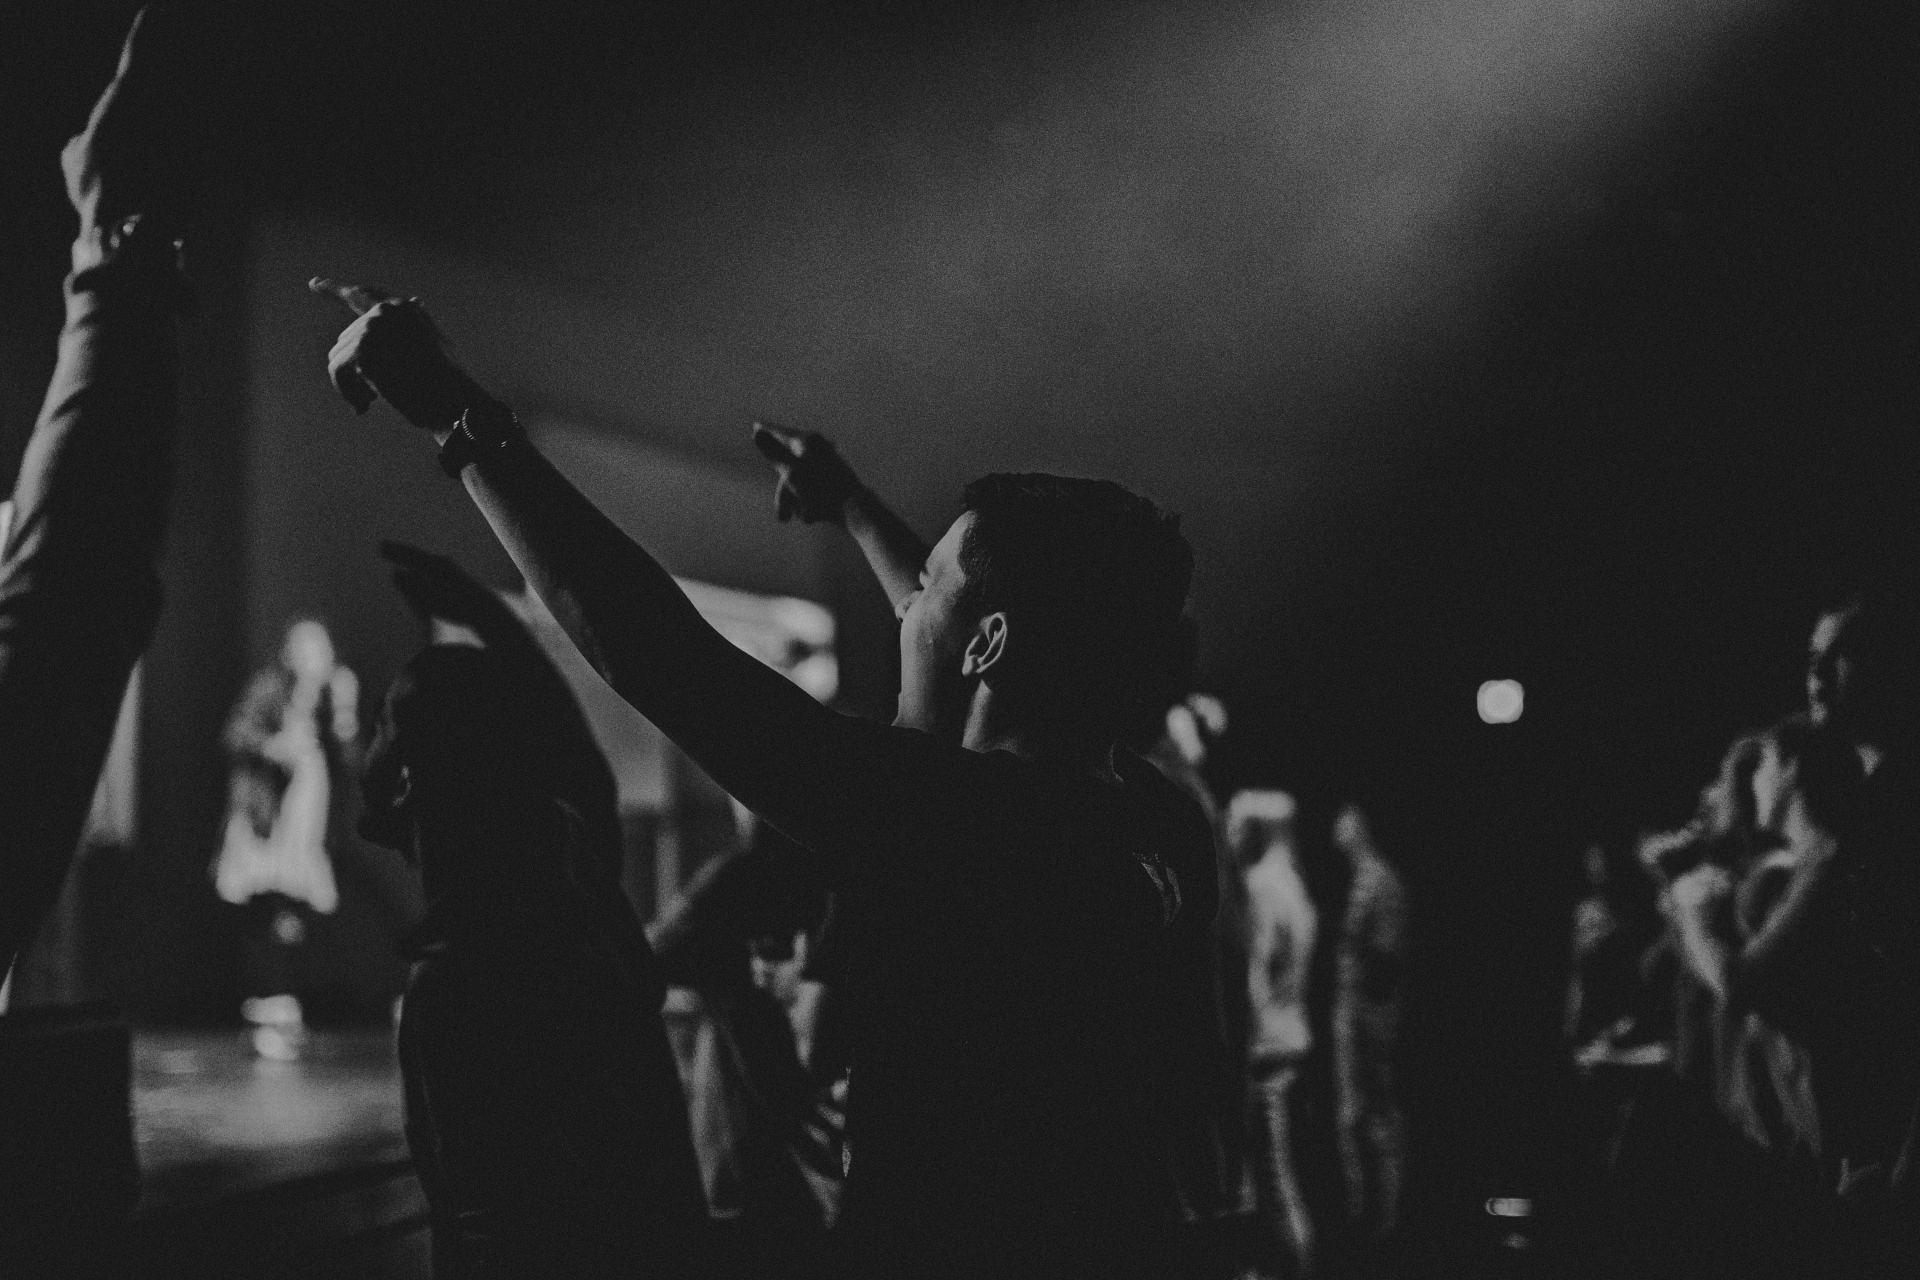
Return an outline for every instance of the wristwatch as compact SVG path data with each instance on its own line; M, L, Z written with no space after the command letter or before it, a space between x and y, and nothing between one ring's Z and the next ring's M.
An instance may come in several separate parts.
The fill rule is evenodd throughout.
M458 479L465 466L525 440L525 432L508 405L489 400L464 410L439 449L439 465L448 476Z

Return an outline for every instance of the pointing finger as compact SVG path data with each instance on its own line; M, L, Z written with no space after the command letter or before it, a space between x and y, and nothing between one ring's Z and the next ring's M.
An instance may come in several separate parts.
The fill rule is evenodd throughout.
M753 426L753 442L760 453L770 461L777 463L791 463L798 455L798 446L803 434L775 424L764 422L755 422Z
M400 300L377 287L357 285L322 277L313 277L307 286L313 293L336 297L358 315L364 315L379 303Z

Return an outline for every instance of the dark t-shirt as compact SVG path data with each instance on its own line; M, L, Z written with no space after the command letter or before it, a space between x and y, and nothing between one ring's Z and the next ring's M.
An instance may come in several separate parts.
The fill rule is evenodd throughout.
M1120 786L1034 764L1003 752L978 753L942 745L916 732L840 719L823 748L849 776L841 795L760 795L761 813L831 861L836 884L835 947L855 1026L848 1110L849 1175L841 1225L856 1274L1000 1276L1162 1274L1165 1233L1178 1216L1170 1159L1175 1028L1188 1005L1211 1000L1210 973L1182 963L1184 936L1210 929L1213 906L1210 831L1196 808L1149 768L1127 768Z
M1844 1197L1884 1198L1891 1179L1914 1176L1899 1160L1920 1101L1920 888L1920 762L1910 756L1890 758L1869 778L1850 777L1827 793L1808 795L1815 818L1837 838L1838 852L1817 870L1816 889L1757 1011L1807 1052L1811 1062L1811 1096L1826 1184Z
M397 1041L405 1089L407 1138L432 1212L434 1273L443 1280L472 1277L694 1276L706 1217L679 1080L659 1016L661 992L637 922L624 939L586 901L530 887L485 900L437 900L409 941L414 960Z

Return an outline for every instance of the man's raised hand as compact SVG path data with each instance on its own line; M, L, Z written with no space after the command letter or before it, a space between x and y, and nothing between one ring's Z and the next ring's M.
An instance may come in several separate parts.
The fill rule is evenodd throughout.
M806 524L823 520L844 525L846 503L859 489L860 481L829 440L819 433L798 431L767 422L756 422L753 427L753 441L758 450L776 469L776 516L784 522L797 515Z
M381 397L417 427L438 432L449 430L465 410L478 404L485 394L450 358L440 332L417 299L396 297L379 288L317 277L308 282L313 293L336 298L356 315L329 352L328 373L335 387L357 413L364 413Z

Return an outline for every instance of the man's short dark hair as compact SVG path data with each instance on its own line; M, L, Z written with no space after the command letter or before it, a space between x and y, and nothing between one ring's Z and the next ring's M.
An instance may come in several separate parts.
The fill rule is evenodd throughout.
M1188 686L1194 655L1193 627L1184 614L1194 557L1175 516L1114 482L1032 473L997 473L977 479L963 490L962 505L976 517L960 549L967 607L984 612L1004 609L1013 623L1016 648L1010 655L1008 677L1061 716L1141 744L1157 735L1163 710Z

